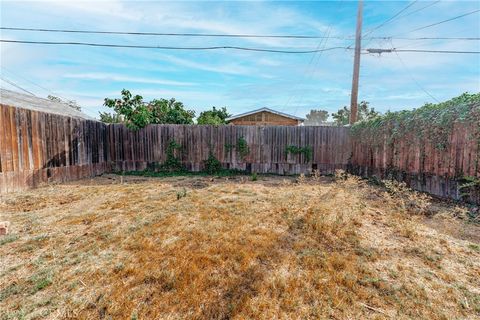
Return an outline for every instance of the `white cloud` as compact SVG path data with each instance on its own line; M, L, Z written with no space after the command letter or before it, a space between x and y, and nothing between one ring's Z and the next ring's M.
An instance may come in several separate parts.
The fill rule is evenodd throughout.
M172 86L190 86L195 85L195 83L189 82L176 81L168 80L163 80L156 78L155 79L149 78L129 76L125 76L117 74L105 73L80 73L76 74L66 74L62 76L65 78L77 79L88 80L95 80L110 81L130 83L137 83L156 84Z

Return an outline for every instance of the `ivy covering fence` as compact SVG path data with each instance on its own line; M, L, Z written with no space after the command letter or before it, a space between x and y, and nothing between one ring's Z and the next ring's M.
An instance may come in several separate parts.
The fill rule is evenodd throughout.
M411 187L438 195L480 203L480 94L470 94L466 93L458 97L438 104L427 104L420 108L408 111L390 112L370 120L357 123L351 128L352 148L351 172L365 176L375 176L379 178L393 178L407 182Z

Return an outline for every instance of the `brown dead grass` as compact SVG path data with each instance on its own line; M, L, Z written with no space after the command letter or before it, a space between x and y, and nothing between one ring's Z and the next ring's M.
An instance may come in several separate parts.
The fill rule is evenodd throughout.
M122 185L114 175L101 178L3 196L0 203L1 220L12 221L12 234L0 240L0 301L1 319L29 318L140 319L351 319L373 318L474 319L480 317L480 251L478 243L460 239L432 228L422 215L426 199L418 195L399 196L367 185L353 177L335 182L302 179L299 183L274 177L252 182L237 179L183 178L153 179L127 178ZM462 228L464 222L450 220L449 226ZM458 209L437 202L444 212ZM177 200L177 193L184 188L187 195Z

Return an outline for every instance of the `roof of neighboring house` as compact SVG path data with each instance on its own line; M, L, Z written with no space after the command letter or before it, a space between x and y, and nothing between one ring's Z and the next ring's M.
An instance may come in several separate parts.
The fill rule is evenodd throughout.
M64 103L53 101L48 99L3 89L0 89L0 104L37 111L56 114L61 115L72 117L81 118L91 120L97 120L89 116L82 112L75 109Z
M285 117L301 121L304 121L305 119L277 111L269 108L264 107L259 109L258 109L244 113L232 116L226 119L226 121L230 121L239 118L261 112L268 112L279 115Z

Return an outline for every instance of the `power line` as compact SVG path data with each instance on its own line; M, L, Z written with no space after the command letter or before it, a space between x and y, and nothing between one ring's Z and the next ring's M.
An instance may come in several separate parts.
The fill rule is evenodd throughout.
M419 83L415 78L408 67L407 66L401 58L397 51L394 51L397 57L409 75L410 77L419 88L429 96L434 99L437 103L441 102L437 99L431 94L422 86ZM391 42L392 44L393 47L393 42Z
M316 66L317 67L321 57L323 51L319 53L317 60L315 64L316 53L312 56L305 70L304 75L305 78L310 79L310 77L314 75L315 71ZM325 31L324 36L324 37L319 43L317 47L318 50L321 47L323 42L323 49L325 49L328 39L329 39L331 30L333 26L332 22ZM286 103L283 107L282 109L285 109L289 104L295 95L295 92L293 91L292 95L289 96L289 98ZM295 83L294 89L298 88L300 86L301 82L302 81L299 81ZM340 9L343 5L345 0L341 0L339 7ZM299 103L297 103L294 114L297 112ZM312 67L312 63L314 64L314 68L310 68ZM302 97L302 102L303 100L303 94Z
M414 41L419 40L459 40L472 41L476 41L480 40L480 37L392 37L385 36L381 37L371 37L366 39L369 40L375 40L373 39L382 40L410 40Z
M0 39L0 42L11 43L33 44L48 45L71 45L86 46L101 47L124 48L156 49L173 50L219 50L228 49L248 51L277 53L298 54L304 54L321 52L341 49L348 50L354 50L349 47L333 47L320 49L302 50L294 51L296 50L279 50L275 49L253 48L249 47L229 46L194 47L174 47L158 46L136 45L107 44L79 42L61 42L39 41L11 40ZM393 48L385 50L395 50L399 52L414 52L437 53L448 53L471 54L478 54L480 51L455 51L431 50L409 49L402 50Z
M248 51L280 53L295 54L303 54L342 49L350 49L346 47L334 47L322 49L302 50L294 51L296 50L283 50L271 49L257 48L234 46L221 46L199 47L181 47L159 46L137 45L108 44L102 43L78 42L62 42L40 41L11 40L0 39L0 42L11 43L33 44L48 45L70 45L85 46L100 47L123 48L150 49L175 50L217 50L228 49Z
M302 39L320 39L325 38L325 36L305 35L265 35L243 34L217 34L195 33L172 33L150 32L137 32L115 31L82 30L53 29L35 28L7 27L0 27L1 30L21 31L44 32L67 33L96 34L104 34L125 35L148 36L177 36L200 37L221 37L244 38L279 38ZM337 37L340 38L344 37Z
M480 12L480 9L475 10L455 17L437 22L432 24L421 27L416 28L406 32L400 34L404 34L413 32L421 30L434 26L438 25L451 21L462 18L466 16L471 15L475 13Z
M403 18L402 19L416 13L432 6L440 2L440 0L438 0L425 6L411 12L404 15L399 18L399 19Z
M13 82L7 79L2 76L0 76L0 80L1 79L5 82L15 87L20 90L25 92L30 95L34 96L36 95L31 92L25 89Z
M370 34L387 24L394 20L401 14L406 10L415 4L418 0L416 0L409 4L401 10L399 11L394 15L382 23L370 30L365 33L364 36L366 36Z
M0 27L0 30L27 31L50 32L76 33L99 34L141 35L177 36L196 37L226 37L249 38L283 38L306 39L328 39L349 40L353 40L354 38L350 36L326 36L290 35L264 35L242 34L209 34L187 33L166 33L144 32L131 32L109 31L78 30L45 29L26 28L8 27ZM380 36L378 37L362 37L363 40L386 40L390 39L409 40L441 39L450 40L480 40L480 38L476 37L455 38L449 37L434 37L430 38L422 37L413 38L403 37L398 37ZM406 15L399 17L402 18L408 15Z
M445 50L433 50L413 49L397 49L393 48L392 51L397 52L409 52L428 53L435 53L454 54L480 54L480 51L465 51Z
M0 66L1 69L8 72L13 75L18 77L37 87L54 95L54 96L58 96L58 97L63 99L63 100L67 101L70 99L67 99L48 89L26 78L18 74L14 73L3 66Z

